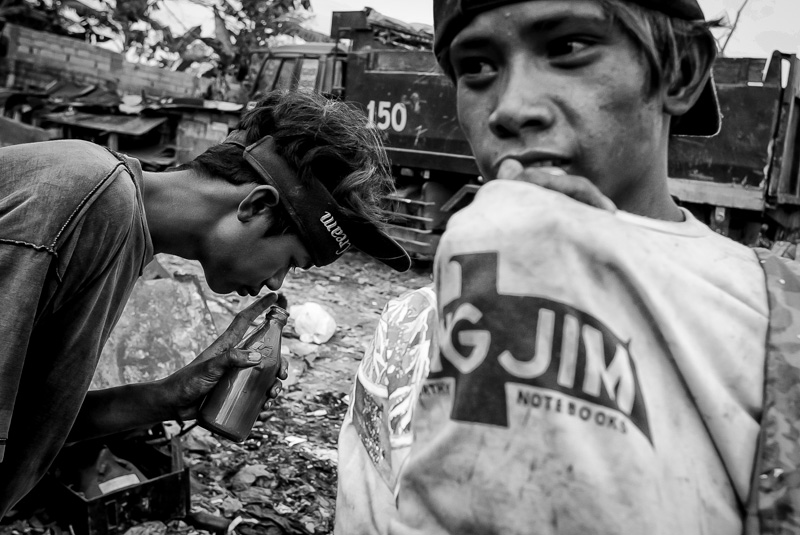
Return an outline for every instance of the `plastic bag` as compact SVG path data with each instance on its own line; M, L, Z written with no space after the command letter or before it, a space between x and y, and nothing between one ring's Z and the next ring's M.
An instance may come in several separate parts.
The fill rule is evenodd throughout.
M290 317L294 318L294 328L302 342L312 342L318 344L323 344L329 340L333 335L336 329L336 323L333 317L322 305L313 302L310 302L299 305L290 306Z

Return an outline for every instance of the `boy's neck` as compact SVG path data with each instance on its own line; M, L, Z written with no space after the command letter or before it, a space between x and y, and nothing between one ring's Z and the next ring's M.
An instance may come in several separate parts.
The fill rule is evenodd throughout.
M612 198L619 209L633 214L660 220L681 222L686 218L672 197L669 190L668 166L669 120L662 126L662 136L651 146L651 150L642 153L638 167L634 161L632 167L636 169L631 179L625 182Z
M640 190L622 201L617 205L619 209L638 215L655 219L678 222L684 221L684 215L669 193L667 181L651 185L651 189L647 191ZM659 191L654 191L655 187Z
M223 217L235 214L239 204L244 197L242 185L238 187L221 180L214 180L197 176L193 170L181 170L162 172L143 172L144 183L143 196L145 213L153 244L155 253L171 254L194 260L202 257L205 239Z

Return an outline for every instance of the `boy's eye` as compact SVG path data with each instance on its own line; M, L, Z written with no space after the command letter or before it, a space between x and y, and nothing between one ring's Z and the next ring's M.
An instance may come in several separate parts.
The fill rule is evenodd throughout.
M462 74L490 74L493 72L493 68L488 61L481 59L472 58L462 61L459 66Z
M464 58L454 62L454 71L457 78L462 79L469 84L478 84L489 81L497 72L495 67L489 60L482 58Z
M591 43L586 40L584 40L573 38L557 39L547 45L547 52L549 57L557 59L564 58L583 52L591 47Z
M481 58L462 58L453 64L457 76L482 75L494 74L494 67L488 60Z

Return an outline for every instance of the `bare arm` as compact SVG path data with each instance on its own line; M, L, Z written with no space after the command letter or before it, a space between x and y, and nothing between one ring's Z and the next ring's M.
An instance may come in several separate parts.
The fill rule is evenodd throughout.
M239 313L225 332L190 364L162 380L88 392L68 439L72 442L108 435L154 424L165 420L180 419L186 420L195 418L203 398L229 369L250 367L259 363L262 357L261 353L239 350L234 347L243 337L251 323L276 301L277 294L269 294ZM277 379L270 392L270 398L276 397L281 389L281 382ZM281 372L277 375L281 379L286 379L288 363L282 358Z
M70 433L68 441L73 442L112 434L154 424L162 421L177 418L163 401L163 394L158 382L135 384L88 392L77 419Z

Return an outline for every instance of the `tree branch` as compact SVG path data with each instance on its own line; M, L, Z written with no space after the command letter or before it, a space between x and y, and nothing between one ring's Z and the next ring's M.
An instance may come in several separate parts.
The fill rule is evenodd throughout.
M742 4L738 10L733 24L720 51L720 55L723 56L725 55L725 50L733 34L737 28L743 11L749 2L749 0L744 0Z

